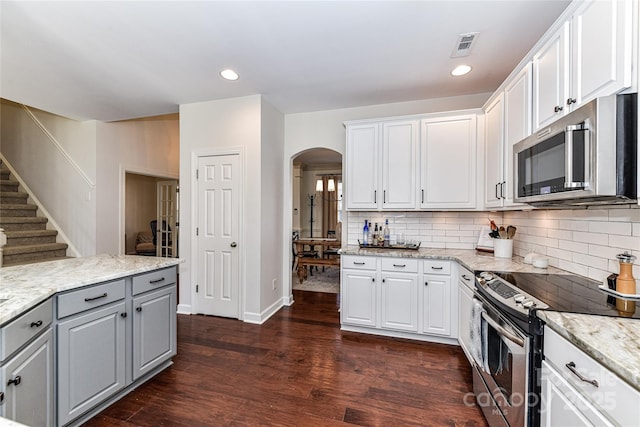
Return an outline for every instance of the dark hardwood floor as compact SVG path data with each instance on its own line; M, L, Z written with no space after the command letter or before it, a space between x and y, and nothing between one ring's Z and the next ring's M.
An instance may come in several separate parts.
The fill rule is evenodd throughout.
M294 291L295 305L283 309L261 326L224 318L178 315L178 353L172 366L90 420L88 426L209 426L234 425L324 426L339 425L395 426L487 426L478 407L464 405L464 396L472 391L470 368L461 349L455 346L417 342L339 331L338 294Z

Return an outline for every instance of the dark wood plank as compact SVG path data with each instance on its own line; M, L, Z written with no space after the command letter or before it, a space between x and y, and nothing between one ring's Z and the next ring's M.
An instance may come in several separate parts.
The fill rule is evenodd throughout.
M206 316L178 316L178 353L172 366L87 422L86 426L198 426L241 425L306 426L357 425L368 426L487 426L478 407L464 405L464 396L472 391L470 368L460 347L345 332L339 330L339 295L294 291L295 305L281 310L263 325L247 324L236 320Z

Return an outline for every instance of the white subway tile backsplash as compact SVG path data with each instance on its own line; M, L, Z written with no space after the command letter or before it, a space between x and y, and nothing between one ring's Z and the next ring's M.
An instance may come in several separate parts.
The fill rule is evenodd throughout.
M514 254L523 256L532 251L549 258L550 265L597 280L603 280L612 272L618 272L618 262L615 258L616 254L628 251L640 258L640 206L616 206L609 208L566 210L545 210L490 212L349 212L348 237L350 244L356 244L361 235L364 218L382 224L385 218L389 218L392 237L401 231L410 239L420 241L423 248L474 249L482 226L489 225L489 217L499 225L515 225L517 230L514 242ZM635 261L634 274L640 286L640 260Z

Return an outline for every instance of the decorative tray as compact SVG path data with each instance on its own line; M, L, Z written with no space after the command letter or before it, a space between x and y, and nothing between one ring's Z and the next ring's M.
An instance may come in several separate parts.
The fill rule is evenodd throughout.
M358 239L359 247L363 249L382 249L411 250L418 250L420 246L421 242L416 243L399 245L397 244L387 246L371 245L363 245Z

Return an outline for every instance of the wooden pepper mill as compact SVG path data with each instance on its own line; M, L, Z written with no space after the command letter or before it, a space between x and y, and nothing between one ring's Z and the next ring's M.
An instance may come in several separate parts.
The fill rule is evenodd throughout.
M616 255L620 265L620 272L617 278L616 285L616 290L620 293L633 295L637 294L635 278L634 280L632 269L634 260L637 258L625 251L624 253ZM616 307L621 315L630 317L634 314L636 307L635 301L620 298L616 298Z

